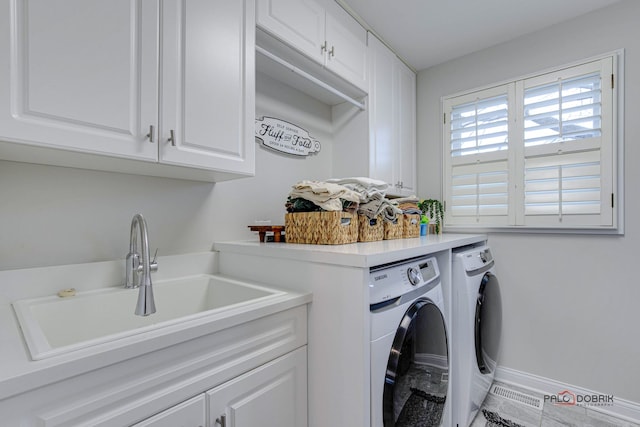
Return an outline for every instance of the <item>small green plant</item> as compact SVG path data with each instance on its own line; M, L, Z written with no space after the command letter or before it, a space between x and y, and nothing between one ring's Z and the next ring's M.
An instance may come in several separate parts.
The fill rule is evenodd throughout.
M441 228L444 221L444 209L443 205L439 200L435 199L426 199L418 203L418 208L422 211L423 215L426 215L429 219L429 224L435 224L435 230L438 235L441 231Z

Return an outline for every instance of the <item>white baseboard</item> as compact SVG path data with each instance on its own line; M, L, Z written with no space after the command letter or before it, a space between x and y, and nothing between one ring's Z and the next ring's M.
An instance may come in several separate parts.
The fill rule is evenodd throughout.
M504 383L522 387L544 394L555 395L565 390L569 390L577 395L600 395L602 393L543 377L513 369L499 366L496 370L495 380ZM636 423L640 422L640 403L638 403L623 399L614 396L612 405L608 406L587 406L588 409Z

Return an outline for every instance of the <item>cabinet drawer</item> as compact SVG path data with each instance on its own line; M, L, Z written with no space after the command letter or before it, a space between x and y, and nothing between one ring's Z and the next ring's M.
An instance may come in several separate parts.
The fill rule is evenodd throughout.
M206 414L205 395L202 394L166 410L131 427L204 427L206 422Z

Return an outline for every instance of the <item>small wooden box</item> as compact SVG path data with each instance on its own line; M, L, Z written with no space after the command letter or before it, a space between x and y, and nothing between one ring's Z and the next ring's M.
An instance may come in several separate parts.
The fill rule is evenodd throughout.
M421 216L418 214L403 214L402 216L403 230L402 237L405 238L420 237L420 224Z
M358 241L362 242L366 242L383 240L384 228L382 216L372 219L364 215L358 215Z
M384 224L384 239L387 240L395 239L399 239L403 237L403 222L401 217L397 217L395 222L391 222L385 221Z
M298 212L285 214L285 237L287 243L326 244L330 245L352 243L357 242L358 238L358 223L356 214L340 211L324 211L322 212Z

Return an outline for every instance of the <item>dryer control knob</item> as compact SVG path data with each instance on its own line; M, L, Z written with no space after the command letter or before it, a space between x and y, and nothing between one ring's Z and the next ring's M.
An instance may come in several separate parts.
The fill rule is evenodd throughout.
M407 275L410 283L414 286L418 285L421 281L422 280L421 276L420 271L418 268L414 267L410 267L407 271Z

